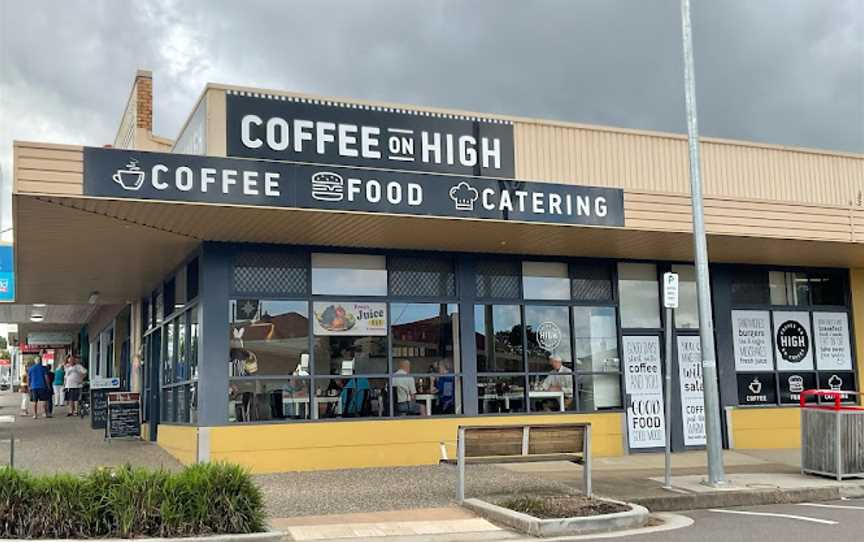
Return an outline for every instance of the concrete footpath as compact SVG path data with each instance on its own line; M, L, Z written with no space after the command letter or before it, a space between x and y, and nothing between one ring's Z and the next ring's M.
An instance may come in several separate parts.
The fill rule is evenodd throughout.
M864 479L839 482L824 478L800 475L798 450L756 450L752 451L726 451L724 455L729 485L721 489L709 488L701 484L706 469L704 452L690 452L673 455L673 490L663 489L663 454L636 454L624 457L595 459L594 483L597 495L641 504L657 514L652 530L646 530L645 535L660 529L687 526L673 523L688 519L662 512L751 505L829 501L864 496ZM362 497L364 512L340 510L343 505L338 490L319 502L319 510L328 514L281 516L270 501L273 528L285 531L288 540L379 540L383 538L394 542L529 540L477 517L453 503L452 466L396 468L397 478L389 482L379 469L284 475L292 478L310 476L333 482L343 474L351 479L350 487ZM581 476L581 467L564 462L468 466L468 496L479 496L493 502L507 494L557 494L578 492ZM421 499L415 500L410 493L399 493L397 479L425 490ZM301 499L318 501L316 486L305 485L306 491ZM264 490L269 494L277 491L272 476ZM505 480L506 490L494 491L495 480ZM393 488L398 496L398 502L391 501ZM423 478L438 482L425 485Z

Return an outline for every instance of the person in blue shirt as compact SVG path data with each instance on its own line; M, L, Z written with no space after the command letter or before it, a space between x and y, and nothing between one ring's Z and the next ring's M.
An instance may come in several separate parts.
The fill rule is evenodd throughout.
M39 416L39 402L43 403L42 410L46 417L51 417L47 409L47 404L51 399L51 391L47 368L43 365L41 359L28 370L28 380L31 396L30 398L33 405L33 416L36 420Z
M441 414L453 414L455 411L455 378L449 374L449 368L448 363L444 360L440 360L437 365L437 371L440 375L435 378L434 386L437 400L436 409L436 413Z

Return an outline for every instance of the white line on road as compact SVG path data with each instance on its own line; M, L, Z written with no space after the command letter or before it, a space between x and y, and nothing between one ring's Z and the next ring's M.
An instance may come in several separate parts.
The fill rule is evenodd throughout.
M798 503L798 506L804 506L824 508L834 509L855 510L864 510L864 506L837 505L826 504L816 503Z
M829 525L835 525L839 522L834 521L795 515L774 513L732 510L714 509L709 509L710 512L745 515L772 517L797 520Z

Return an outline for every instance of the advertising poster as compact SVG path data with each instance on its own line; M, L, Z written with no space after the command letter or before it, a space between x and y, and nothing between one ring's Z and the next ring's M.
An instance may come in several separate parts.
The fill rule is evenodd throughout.
M387 311L385 303L365 303L324 301L314 303L314 335L370 336L387 336Z
M662 376L659 338L655 336L626 336L622 338L625 375L625 390L629 397L627 417L629 446L633 448L646 448L663 447L665 443L665 429Z
M800 404L801 395L803 391L817 388L817 381L815 373L806 372L804 373L786 373L779 375L780 399L781 404ZM807 402L816 402L816 396L809 396Z
M814 339L816 354L816 363L819 370L835 371L840 370L852 370L848 315L843 312L813 312Z
M775 373L749 373L751 374L737 374L738 402L740 406L760 406L776 404L777 400L775 377Z
M677 336L677 345L679 376L684 440L686 446L701 446L706 445L703 377L702 372L700 340L698 336Z
M773 311L775 350L778 371L802 371L813 370L813 348L809 313L797 311Z
M740 372L773 370L773 365L771 349L771 335L770 316L768 311L748 310L733 310L731 314L733 335L734 353L736 371Z

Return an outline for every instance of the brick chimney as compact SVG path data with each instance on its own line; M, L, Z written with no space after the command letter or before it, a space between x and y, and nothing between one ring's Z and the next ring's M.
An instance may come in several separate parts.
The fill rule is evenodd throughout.
M173 141L153 135L153 85L152 72L148 70L137 70L129 97L126 104L114 142L112 146L116 148L158 151L169 151L173 145Z
M152 72L145 70L138 70L136 74L133 90L137 102L136 107L136 126L147 130L152 133L153 125L153 113L152 108L153 104L152 83Z

